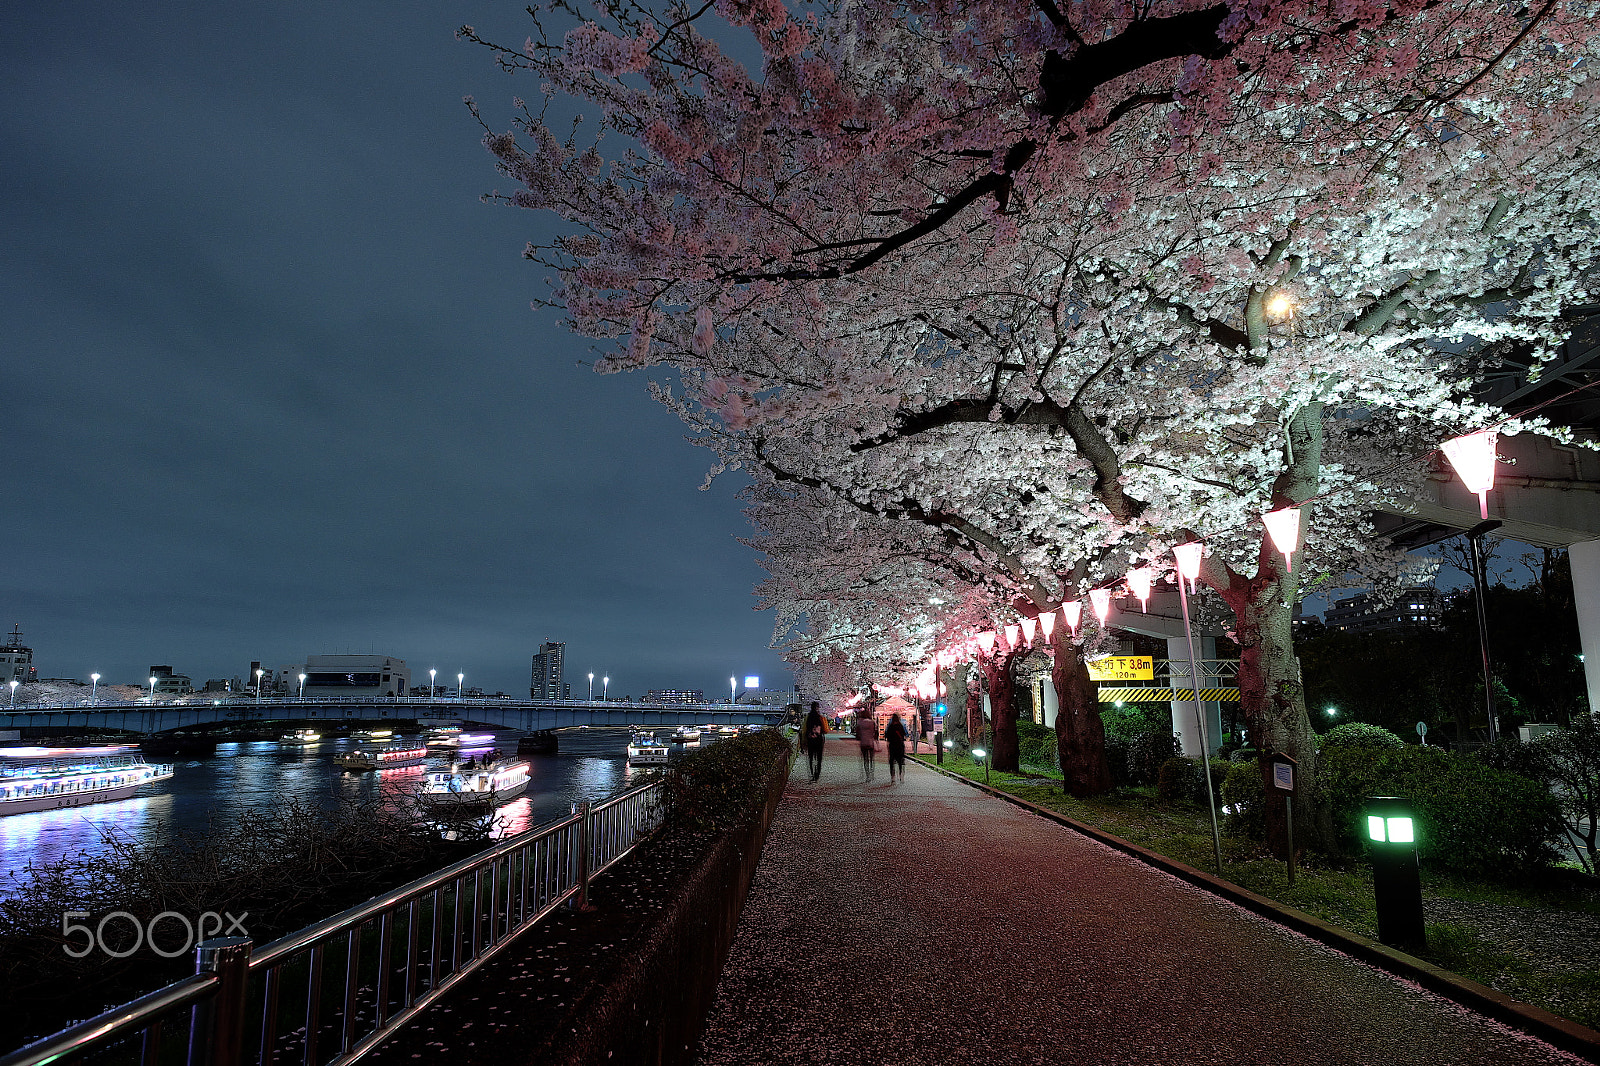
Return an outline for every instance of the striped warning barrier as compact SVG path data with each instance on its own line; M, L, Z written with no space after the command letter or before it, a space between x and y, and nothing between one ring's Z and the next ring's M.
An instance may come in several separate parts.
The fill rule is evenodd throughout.
M1098 692L1098 702L1156 702L1191 701L1195 698L1192 689L1155 688L1156 687L1101 687ZM1213 688L1200 690L1200 700L1204 702L1240 702L1240 692L1238 688Z

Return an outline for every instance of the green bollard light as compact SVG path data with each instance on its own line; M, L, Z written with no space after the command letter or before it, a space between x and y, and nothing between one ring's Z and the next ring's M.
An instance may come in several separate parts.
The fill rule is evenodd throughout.
M1372 857L1379 938L1384 944L1404 949L1419 949L1427 946L1416 844L1415 820L1406 801L1397 797L1370 797L1367 806L1368 849Z

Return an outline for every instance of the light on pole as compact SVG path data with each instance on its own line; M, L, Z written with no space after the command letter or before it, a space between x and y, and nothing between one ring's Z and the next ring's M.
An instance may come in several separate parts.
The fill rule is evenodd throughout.
M605 676L603 679L603 701L608 701L609 676Z
M458 702L462 697L462 686L464 679L464 672L458 672L458 689L457 696Z
M1178 583L1189 662L1191 686L1201 745L1201 771L1206 786L1207 804L1211 822L1216 869L1220 876L1223 867L1215 800L1213 793L1210 766L1210 752L1205 708L1201 700L1201 678L1194 646L1186 583L1196 581L1200 572L1203 547L1199 542L1177 546L1174 552L1178 565Z
M154 689L156 681L155 676L151 675L148 680L150 688L150 698L153 703ZM13 684L13 697L14 695L14 682Z
M255 672L256 676L256 702L259 703L261 698L262 679L264 675L264 669L258 667Z
M302 672L298 675L299 685L299 698L303 701L304 693L304 685L307 678L306 674Z
M730 704L736 704L736 694L737 688L736 681L736 677L730 677Z
M434 698L436 695L436 691L434 681L436 673L436 669L430 669L430 685L429 698Z
M14 679L9 682L10 688L10 702L12 707L14 707L15 701L15 693L19 683L17 680Z
M97 685L101 675L98 673L91 673L92 684L91 695L91 705L95 705L97 698Z
M588 702L593 702L592 697L592 693L594 676L594 672L589 672L588 675L589 690L588 697Z

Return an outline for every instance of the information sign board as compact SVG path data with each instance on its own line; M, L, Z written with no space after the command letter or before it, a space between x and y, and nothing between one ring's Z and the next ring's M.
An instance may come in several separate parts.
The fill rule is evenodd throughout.
M1154 680L1153 656L1108 656L1087 662L1091 679L1098 682L1115 681Z
M1272 755L1270 765L1272 786L1285 793L1295 793L1295 782L1296 762L1291 757L1281 754Z

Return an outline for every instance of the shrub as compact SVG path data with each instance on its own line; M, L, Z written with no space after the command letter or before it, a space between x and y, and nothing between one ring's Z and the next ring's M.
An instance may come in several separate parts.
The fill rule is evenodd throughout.
M1419 857L1433 865L1479 875L1544 866L1557 856L1552 844L1560 830L1558 803L1545 783L1489 766L1475 758L1455 756L1436 748L1405 745L1380 748L1337 747L1324 751L1320 763L1325 799L1329 804L1338 846L1345 851L1358 851L1364 836L1364 809L1368 796L1397 795L1410 801L1416 819Z
M1170 724L1162 731L1154 731L1138 734L1129 740L1126 757L1127 782L1136 785L1157 784L1161 767L1179 752L1178 737L1170 731Z
M1160 766L1157 783L1157 799L1161 802L1184 802L1204 804L1207 798L1206 782L1201 775L1199 760L1178 756L1169 759ZM1211 776L1211 787L1213 796L1220 797L1223 780L1229 765L1226 760L1214 758L1208 760Z
M1581 862L1588 873L1595 874L1597 836L1600 832L1600 726L1591 715L1575 717L1572 727L1547 733L1527 745L1529 761L1537 768L1541 779L1553 780L1559 787L1558 803L1565 822L1565 832L1574 843Z
M1129 771L1129 756L1131 743L1127 737L1108 733L1105 738L1105 752L1113 787L1121 787L1132 783Z
M735 828L747 822L759 807L774 773L793 755L791 743L776 730L765 729L743 734L687 754L661 775L665 782L664 811L667 823L693 831L717 831Z
M1017 722L1017 731L1020 763L1042 770L1054 770L1059 768L1055 729L1030 721Z
M1320 738L1320 748L1324 751L1339 748L1382 749L1402 746L1404 742L1399 736L1382 727L1362 722L1349 722L1334 727Z
M1264 805L1265 791L1260 765L1257 760L1253 758L1248 761L1231 761L1221 787L1224 816L1223 830L1230 835L1260 840L1265 839Z

